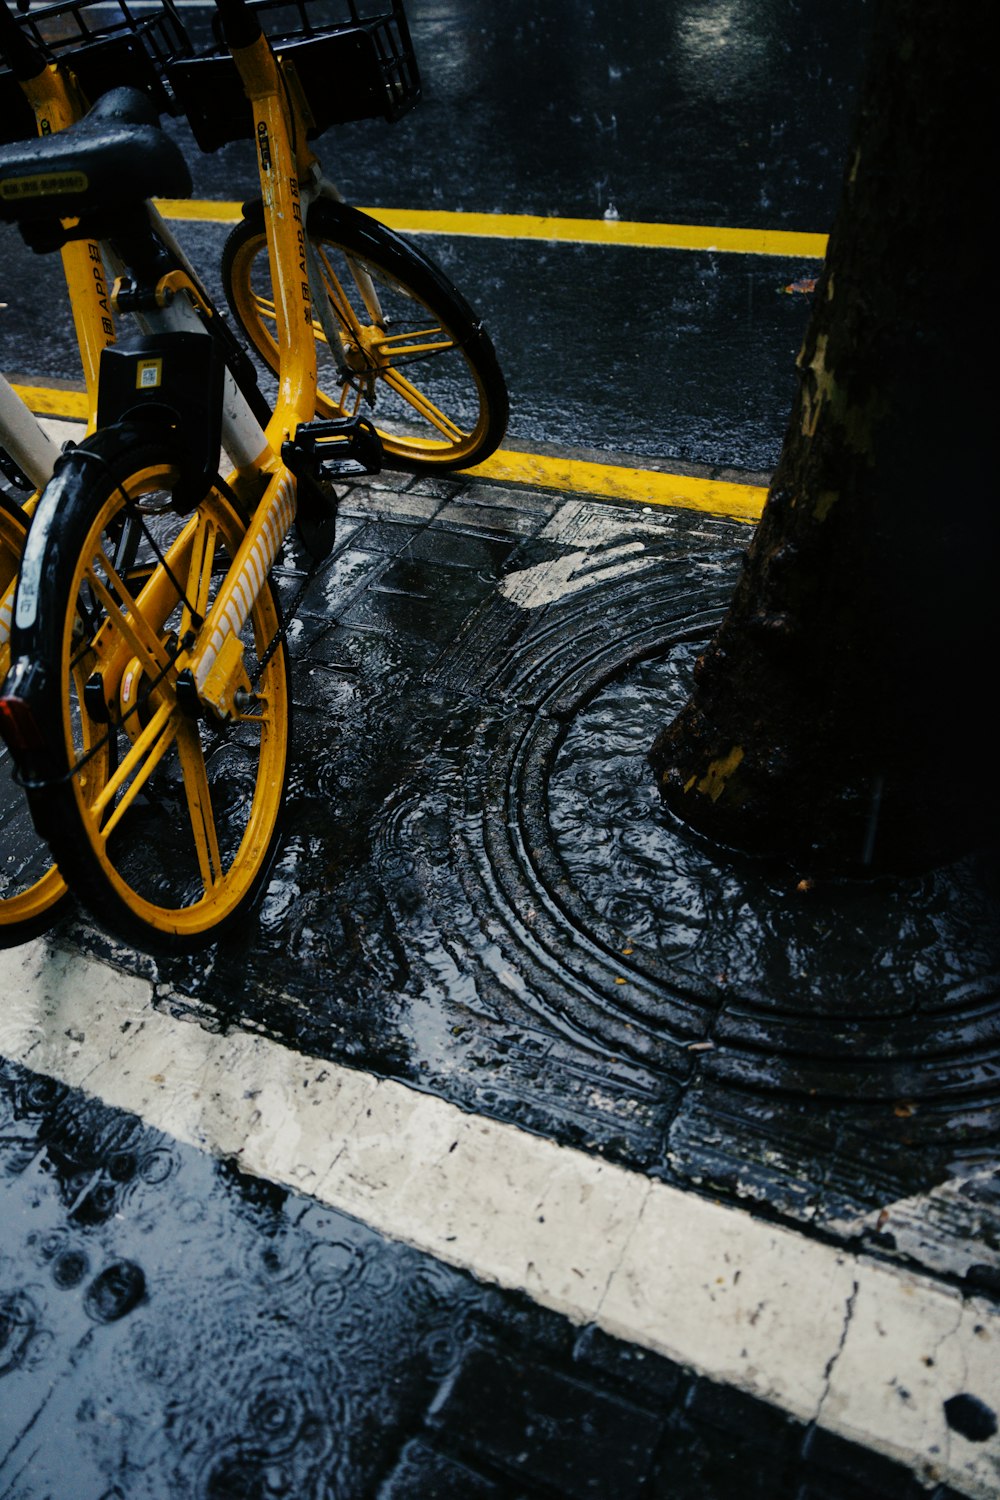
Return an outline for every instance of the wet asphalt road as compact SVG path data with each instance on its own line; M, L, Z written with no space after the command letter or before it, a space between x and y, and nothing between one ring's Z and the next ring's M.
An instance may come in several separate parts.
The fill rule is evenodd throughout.
M330 131L322 140L323 164L351 202L373 206L595 218L611 212L628 221L827 232L836 208L869 9L863 0L818 9L780 0L754 5L648 4L635 6L626 20L601 8L516 1L502 10L482 4L414 4L408 11L425 91L419 106L394 124L368 120ZM794 384L794 360L808 314L809 294L792 290L818 273L815 260L435 236L424 244L481 313L497 347L511 390L510 441L515 447L597 451L598 455L768 472L776 462ZM36 377L78 376L65 365L71 329L56 263L33 256L7 235L0 354L5 372ZM192 152L195 197L237 200L252 193L256 168L250 146L236 142L209 156L196 151L185 123L166 124ZM226 230L184 225L183 241L210 283ZM43 331L20 293L30 286L52 312ZM204 12L183 11L196 45L205 36Z
M870 6L861 0L816 9L793 0L716 4L698 0L637 0L625 10L571 0L510 0L501 7L478 0L413 0L406 9L423 84L423 98L415 110L393 125L369 121L340 127L324 139L324 156L350 201L400 207L599 218L610 208L627 220L826 231L835 210L850 126L852 93L862 60ZM232 197L234 178L254 171L249 148L234 144L195 164L195 193L207 197ZM204 34L201 11L184 11L196 45Z
M991 867L974 864L872 900L838 890L804 908L777 872L688 857L675 829L654 819L643 748L685 690L693 654L724 607L749 533L734 522L610 507L515 488L384 476L346 504L337 552L314 582L292 633L297 740L286 844L276 877L249 930L198 959L159 963L124 950L76 916L57 932L54 965L31 952L32 1000L6 1013L1 1077L0 1496L57 1500L473 1500L477 1498L898 1496L984 1494L893 1463L774 1403L763 1376L729 1389L723 1363L673 1361L474 1274L446 1242L431 1256L316 1191L305 1144L273 1175L244 1156L241 1109L281 1147L286 1116L323 1066L396 1082L469 1122L492 1121L714 1203L748 1203L816 1243L941 1275L947 1308L996 1294L996 1039L989 977L997 956L990 918ZM325 161L349 199L376 205L825 231L835 209L869 4L681 3L607 7L414 3L408 8L426 88L421 107L394 127L369 122L331 133ZM429 246L486 317L511 385L514 445L766 474L778 455L791 389L815 261L450 237ZM33 284L47 310L58 302L54 269L11 244L5 263L0 355L7 373L71 379L64 322L39 329L20 293ZM139 996L99 1055L100 1007L82 1006L85 953ZM947 1369L948 1429L974 1431L990 1392L969 1362L953 1374L941 1331L933 1352ZM198 197L239 199L253 167L240 145L194 162ZM243 1075L226 1049L231 1037L318 1062L307 1079ZM193 258L209 272L225 230L183 225ZM823 1393L846 1333L857 1285L814 1374ZM196 1123L160 1119L151 1103L166 1078ZM675 883L651 901L655 873L670 865ZM970 1437L949 1474L981 1457ZM294 552L279 575L288 592L297 584ZM376 1198L382 1166L357 1175Z

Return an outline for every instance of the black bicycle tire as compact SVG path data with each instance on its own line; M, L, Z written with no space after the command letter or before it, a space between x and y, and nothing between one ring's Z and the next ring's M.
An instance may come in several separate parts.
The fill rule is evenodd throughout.
M493 343L481 319L441 269L429 256L398 234L352 206L321 197L312 204L308 217L309 232L341 246L349 253L374 264L417 295L451 333L464 352L481 386L487 423L482 438L471 452L454 459L405 457L387 453L386 465L414 472L437 473L473 467L495 453L506 433L509 415L509 394ZM244 318L233 288L235 258L247 241L260 235L263 225L263 207L258 199L243 205L244 217L231 231L224 245L220 270L226 297L234 318L253 347L262 352Z
M123 423L97 432L78 446L99 460L67 463L59 475L58 519L44 532L38 566L39 592L33 623L13 625L11 659L24 669L25 695L42 743L33 755L20 761L35 827L46 840L72 894L103 927L141 950L164 954L191 951L217 939L243 920L271 871L279 844L290 759L287 748L292 730L289 722L277 814L259 870L235 909L206 933L170 933L140 920L110 884L83 828L68 778L63 736L62 673L62 639L72 582L90 527L113 492L128 485L129 476L173 461L176 450L161 434L149 434ZM282 636L276 655L281 655L286 682L290 679L287 646ZM280 619L277 594L269 580L265 583Z

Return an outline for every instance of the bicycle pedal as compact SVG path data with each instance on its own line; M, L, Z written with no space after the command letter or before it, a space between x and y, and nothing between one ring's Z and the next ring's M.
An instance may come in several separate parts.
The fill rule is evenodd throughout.
M307 473L313 478L329 480L379 472L384 464L384 452L379 435L370 421L363 417L355 416L328 420L317 420L299 425L293 439L282 446L282 459L290 470L298 476Z

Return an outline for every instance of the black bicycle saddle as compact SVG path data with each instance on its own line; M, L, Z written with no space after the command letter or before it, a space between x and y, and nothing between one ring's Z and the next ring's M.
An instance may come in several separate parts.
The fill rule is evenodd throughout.
M31 232L30 225L83 218L79 238L94 233L95 220L111 222L116 214L152 196L187 197L192 191L190 172L180 148L159 127L156 108L142 91L120 86L105 93L84 118L61 131L0 147L0 220L18 223L28 242L38 249L56 248ZM74 236L71 229L61 229L56 244Z

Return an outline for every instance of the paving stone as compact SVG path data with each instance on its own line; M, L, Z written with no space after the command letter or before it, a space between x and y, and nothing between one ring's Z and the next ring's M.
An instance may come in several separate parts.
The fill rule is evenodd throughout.
M459 1435L470 1451L483 1454L513 1476L524 1475L568 1498L615 1495L617 1500L640 1496L662 1426L656 1415L624 1399L593 1389L554 1370L499 1358L479 1347L468 1354L456 1374L443 1387L428 1415L430 1425Z
M364 491L376 492L380 490L400 491L405 490L412 484L412 475L408 470L396 469L386 466L376 474L369 477L362 485L354 486L348 493L348 497Z
M565 496L560 492L524 487L507 486L499 482L482 483L477 481L462 497L462 506L468 504L472 506L482 503L489 506L496 505L530 516L541 518L551 517L564 501Z
M440 526L437 522L414 540L408 555L451 569L468 569L495 579L500 575L503 565L515 550L516 540L509 537L492 537L481 532Z
M635 1394L651 1405L667 1407L678 1399L687 1387L689 1379L679 1367L640 1348L614 1339L595 1326L591 1324L581 1332L574 1343L572 1356L581 1378L604 1379L629 1386Z
M425 495L403 493L393 487L375 490L358 501L352 503L348 514L360 520L379 520L388 515L425 524L439 512L442 502L439 498Z
M427 578L428 594L418 595L374 588L357 597L340 615L340 625L366 629L390 637L398 637L404 640L411 664L418 667L428 664L453 637L467 614L471 600L483 587L472 574L461 570L447 573L437 569L440 579L436 584Z
M802 1458L822 1476L825 1470L829 1477L820 1479L804 1478L803 1500L826 1493L841 1495L848 1493L860 1500L913 1500L926 1500L927 1488L916 1476L887 1457L861 1448L822 1428L814 1426L807 1432L802 1448ZM928 1474L928 1480L932 1483L935 1476Z
M408 519L390 519L382 514L376 519L371 521L352 537L352 545L362 550L382 553L393 557L410 545L424 528L418 524L411 524ZM393 496L393 516L401 514L405 517L405 512L399 513Z
M436 523L451 523L467 530L473 527L481 528L500 536L530 536L537 532L553 512L555 506L550 503L531 508L502 503L493 500L493 493L488 491L463 495L460 500L443 504L435 518Z
M377 1500L516 1500L515 1495L498 1481L475 1471L466 1464L435 1450L422 1441L414 1440L406 1445L396 1468L378 1489Z
M692 1424L734 1437L747 1449L758 1449L776 1466L794 1458L801 1447L803 1432L802 1425L779 1409L746 1394L703 1379L697 1379L692 1385L685 1402L685 1412Z
M472 482L463 471L453 471L449 473L434 473L426 472L410 476L406 489L408 494L432 495L447 499L453 499L465 492Z
M790 1500L794 1492L794 1477L781 1463L760 1452L747 1453L735 1435L727 1442L716 1432L681 1427L671 1428L664 1442L662 1456L644 1494L651 1500Z

